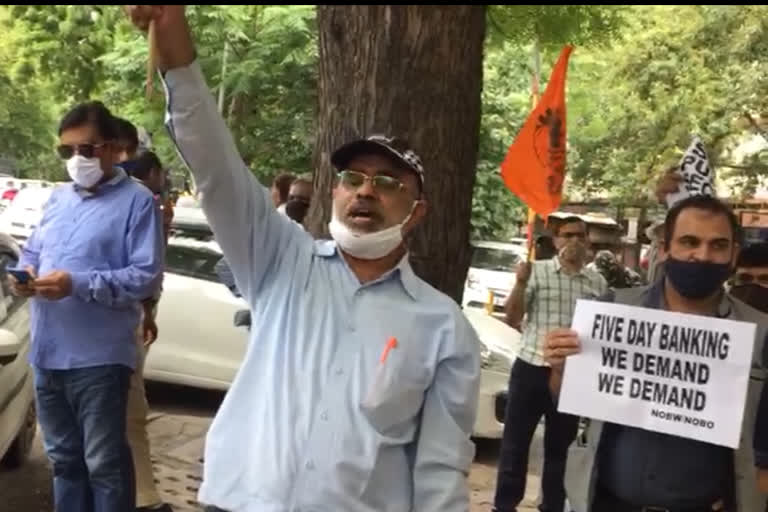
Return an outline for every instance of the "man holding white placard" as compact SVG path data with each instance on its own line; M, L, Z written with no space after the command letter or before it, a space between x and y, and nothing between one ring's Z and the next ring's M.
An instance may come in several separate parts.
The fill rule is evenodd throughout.
M757 397L762 392L763 352L768 317L732 298L724 292L723 285L732 273L739 254L741 235L737 219L727 205L712 197L694 196L682 200L670 209L666 220L662 259L666 262L664 278L648 288L617 291L613 299L617 303L689 314L748 322L758 326L754 341L736 337L729 342L734 345L747 342L752 344L752 368L745 402L739 447L735 450L707 442L619 424L594 421L570 448L565 489L574 512L641 512L645 511L700 512L715 510L746 512L762 510L765 500L757 492L752 446ZM579 336L570 329L557 329L548 334L545 356L553 369L551 382L552 390L559 393L565 359L582 351ZM690 396L690 407L700 407L700 398Z

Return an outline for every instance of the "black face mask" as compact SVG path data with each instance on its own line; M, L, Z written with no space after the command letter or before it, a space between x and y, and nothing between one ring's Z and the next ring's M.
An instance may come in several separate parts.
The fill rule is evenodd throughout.
M732 269L729 263L718 263L694 261L683 261L669 257L664 264L665 274L679 294L689 299L701 299L711 296L720 289L732 273Z
M753 283L734 286L731 290L731 295L760 311L768 313L768 288Z

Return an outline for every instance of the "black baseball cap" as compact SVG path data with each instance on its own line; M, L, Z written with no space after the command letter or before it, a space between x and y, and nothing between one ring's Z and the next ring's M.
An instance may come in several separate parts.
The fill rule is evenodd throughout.
M418 177L423 187L424 181L424 169L420 158L417 154L404 139L379 135L372 135L366 138L353 141L343 145L334 151L331 157L331 163L340 170L346 167L352 159L361 154L378 154L391 159L400 165L413 171Z

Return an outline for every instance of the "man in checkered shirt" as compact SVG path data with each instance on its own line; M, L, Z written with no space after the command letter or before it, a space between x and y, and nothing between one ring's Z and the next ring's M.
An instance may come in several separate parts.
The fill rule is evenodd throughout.
M523 327L522 344L510 375L505 421L495 500L495 512L515 512L525 493L530 443L539 420L545 415L544 462L542 481L542 500L539 510L543 512L563 512L565 493L563 481L568 447L576 436L579 417L558 413L548 387L550 369L544 361L543 352L546 333L554 328L570 327L577 299L595 299L607 292L607 283L600 274L585 267L587 256L587 227L583 220L574 216L560 221L554 228L554 244L559 253L554 259L522 264L518 271L516 283L505 307L507 324L517 328Z

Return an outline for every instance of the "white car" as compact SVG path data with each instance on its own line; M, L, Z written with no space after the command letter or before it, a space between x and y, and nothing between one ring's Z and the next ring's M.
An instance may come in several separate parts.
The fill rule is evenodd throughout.
M474 438L500 439L503 434L510 370L518 352L521 339L520 332L489 314L484 309L464 308L464 312L478 335L481 343L481 379L476 422L474 428Z
M221 251L215 241L182 236L178 232L169 239L165 279L157 319L160 336L149 352L145 368L145 378L149 380L224 391L228 389L245 355L248 339L247 328L234 326L235 315L248 307L244 300L236 297L220 281L215 268L221 257ZM475 430L476 437L489 438L500 438L503 431L503 422L509 372L520 335L517 331L488 315L481 309L466 308L465 313L481 339L482 368L480 402ZM193 236L200 236L196 229Z
M246 329L235 327L233 320L236 313L248 307L244 300L236 297L220 281L215 268L222 256L219 246L214 241L182 236L171 236L166 253L166 270L163 282L163 292L158 308L157 322L159 334L148 355L145 367L145 379L217 390L227 390L235 375L245 354L248 337Z
M20 254L20 249L14 240L6 234L0 234L0 279L2 283L0 290L0 463L7 468L16 468L22 465L29 455L36 433L36 416L34 400L34 378L28 360L30 332L29 311L26 299L13 296L7 284L5 268L15 266Z
M473 254L464 289L463 305L471 307L485 307L492 299L495 311L500 312L516 281L516 273L518 265L527 259L527 248L516 243L488 241L478 241L473 243Z
M24 242L32 233L42 218L44 207L51 195L54 187L30 187L22 189L18 192L9 206L4 210L0 216L0 233L5 233L9 234L19 241Z

